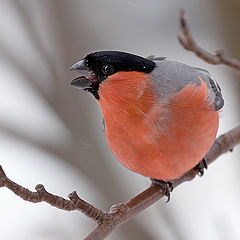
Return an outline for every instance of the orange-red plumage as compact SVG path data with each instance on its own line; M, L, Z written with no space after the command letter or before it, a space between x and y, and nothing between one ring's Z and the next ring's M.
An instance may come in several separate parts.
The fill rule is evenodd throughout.
M188 85L178 93L174 95L168 102L162 106L154 101L154 97L150 87L150 83L148 77L145 73L133 72L120 72L111 76L102 83L99 90L100 98L99 102L105 119L106 129L106 136L111 149L119 161L125 166L133 171L149 177L164 180L170 180L180 176L193 167L202 159L213 143L215 139L218 127L218 112L213 110L208 100L208 96L206 84L202 82L202 86Z

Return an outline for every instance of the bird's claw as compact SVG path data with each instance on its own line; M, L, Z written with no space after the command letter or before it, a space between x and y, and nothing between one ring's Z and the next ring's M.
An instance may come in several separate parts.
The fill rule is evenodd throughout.
M205 159L203 158L201 162L199 164L198 163L196 167L197 167L199 171L198 174L199 176L203 176L204 174L204 169L207 169L207 164Z
M172 183L168 181L169 182L161 181L163 180L153 179L151 177L152 184L153 184L157 185L161 187L164 193L164 194L167 198L167 199L166 203L170 201L170 192L174 191L173 190L173 185Z

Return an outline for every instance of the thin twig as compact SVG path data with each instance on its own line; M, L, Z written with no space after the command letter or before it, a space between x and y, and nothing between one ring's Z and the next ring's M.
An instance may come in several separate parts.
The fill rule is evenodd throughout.
M55 207L66 211L70 211L77 210L82 212L88 217L92 219L98 223L105 217L106 213L86 202L80 198L75 191L69 194L69 200L63 198L59 196L47 192L42 184L39 184L35 186L36 192L33 192L23 187L9 179L6 175L1 165L0 168L0 187L6 187L12 191L18 196L24 200L34 203L45 202Z
M195 53L198 57L211 64L215 64L216 65L220 64L224 64L235 69L240 70L240 60L233 58L230 57L225 54L223 50L218 50L213 54L207 51L199 46L198 45L193 38L187 23L186 17L185 13L183 9L180 9L179 22L180 22L181 34L178 34L178 39L181 45L187 50Z

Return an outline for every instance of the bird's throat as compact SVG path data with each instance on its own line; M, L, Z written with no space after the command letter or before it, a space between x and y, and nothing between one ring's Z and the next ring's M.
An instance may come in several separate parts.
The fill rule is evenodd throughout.
M147 74L139 72L131 71L133 72L120 72L115 74L108 78L100 84L99 92L100 98L99 102L106 122L109 120L117 119L117 121L124 121L124 119L130 116L136 123L142 119L149 111L154 103L153 95L150 91L150 84L148 79Z

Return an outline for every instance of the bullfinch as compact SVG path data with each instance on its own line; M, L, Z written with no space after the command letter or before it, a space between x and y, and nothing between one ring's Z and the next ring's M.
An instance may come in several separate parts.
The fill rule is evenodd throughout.
M223 107L224 103L219 85L212 78L206 70L196 68L174 61L169 61L164 58L151 56L147 58L119 51L100 51L89 54L82 60L74 64L70 69L80 71L81 76L72 81L70 85L91 93L95 97L99 104L105 120L105 134L109 147L118 160L127 168L146 177L150 177L153 182L165 186L167 196L169 192L165 184L170 184L171 180L178 178L195 166L199 166L200 172L203 172L204 163L203 159L215 140L219 123L219 110Z

